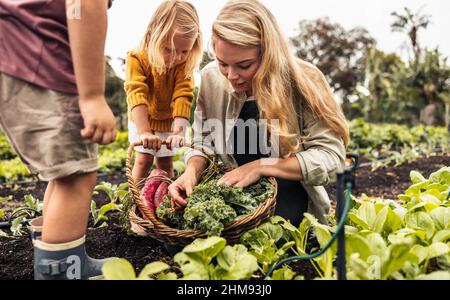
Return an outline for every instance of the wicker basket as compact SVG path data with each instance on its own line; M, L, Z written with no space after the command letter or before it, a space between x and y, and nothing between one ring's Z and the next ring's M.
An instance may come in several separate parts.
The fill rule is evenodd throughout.
M126 174L128 179L129 187L134 202L129 212L129 217L132 231L139 236L148 236L167 244L184 246L190 243L197 238L202 238L206 237L206 232L199 230L183 230L172 228L168 226L157 218L154 214L148 210L140 196L140 192L138 187L132 177L132 156L134 151L134 147L143 145L140 141L130 145L127 152L126 165ZM267 200L258 207L252 212L226 225L221 235L231 244L238 242L241 235L247 231L267 221L274 213L276 204L277 186L277 181L273 178L269 178L270 183L274 186L275 190L273 197ZM201 151L211 158L214 156L201 148L191 144L184 146Z

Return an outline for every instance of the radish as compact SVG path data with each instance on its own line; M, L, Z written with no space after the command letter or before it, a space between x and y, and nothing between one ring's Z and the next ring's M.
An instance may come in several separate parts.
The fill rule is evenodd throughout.
M168 192L168 189L169 183L165 182L162 182L156 191L154 199L154 207L157 208L163 203L163 200L166 194L167 196Z
M161 183L162 182L159 177L163 176L167 177L168 173L160 169L154 169L150 174L150 176L148 177L144 186L142 189L140 194L144 201L146 208L152 213L156 212L155 211L154 198L157 190Z

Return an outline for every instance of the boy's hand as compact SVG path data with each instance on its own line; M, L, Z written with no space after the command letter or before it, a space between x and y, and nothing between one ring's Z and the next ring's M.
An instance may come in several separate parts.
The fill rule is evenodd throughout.
M145 148L152 149L156 151L159 151L161 147L162 143L162 141L159 137L155 135L150 132L145 132L140 135L140 140L142 141L144 149Z
M116 137L116 121L112 112L104 96L100 96L92 99L80 99L79 102L80 111L84 122L84 128L80 132L81 136L99 144L105 145L113 142Z

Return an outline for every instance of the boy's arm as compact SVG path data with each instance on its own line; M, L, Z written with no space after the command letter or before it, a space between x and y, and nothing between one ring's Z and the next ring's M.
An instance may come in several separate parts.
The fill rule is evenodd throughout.
M82 136L95 142L102 144L107 144L114 141L116 133L114 116L104 97L105 75L105 62L104 55L105 41L107 26L107 14L108 0L98 0L94 1L81 1L81 19L68 18L67 21L69 37L73 63L79 96L79 102L80 110L84 123L84 127L81 131ZM66 7L68 3L70 0L66 0Z

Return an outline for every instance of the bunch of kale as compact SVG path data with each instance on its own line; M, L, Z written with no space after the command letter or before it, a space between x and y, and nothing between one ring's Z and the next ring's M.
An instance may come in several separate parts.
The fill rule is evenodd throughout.
M223 230L225 225L253 211L261 204L274 195L275 191L267 178L261 178L257 183L245 188L232 187L223 185L218 185L217 182L222 174L217 174L214 176L210 177L208 181L202 182L194 188L193 193L186 199L187 205L184 211L175 211L171 208L169 196L166 196L163 203L157 210L157 216L168 225L174 228L183 229L195 229L204 230L209 236L214 235L220 235Z

